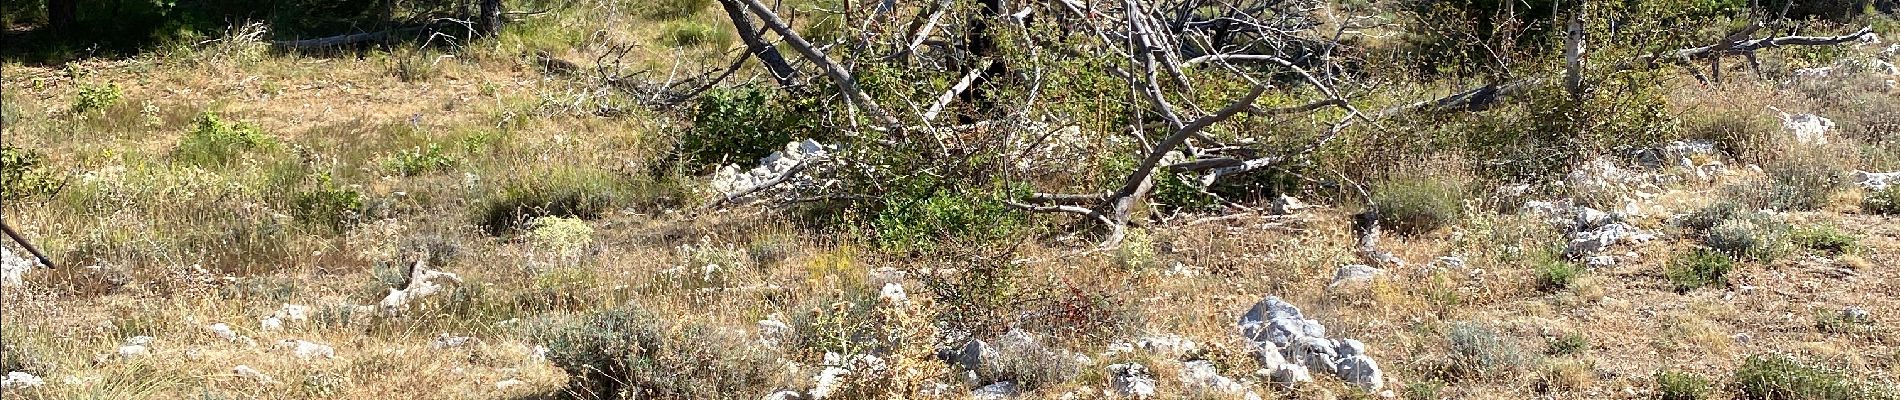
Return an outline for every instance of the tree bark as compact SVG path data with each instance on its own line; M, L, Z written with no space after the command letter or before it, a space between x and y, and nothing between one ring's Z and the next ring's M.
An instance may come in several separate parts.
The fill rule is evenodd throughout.
M77 23L77 0L48 0L47 6L48 20L48 27L50 31L57 33L63 33L72 31Z
M500 0L481 0L479 8L479 33L483 36L489 36L498 33L502 28L503 23L502 14L502 6Z
M760 31L753 26L751 18L737 0L720 0L722 7L731 20L738 34L747 46L749 51L766 66L776 82L783 88L789 89L798 86L798 71L791 66L776 47L764 41L760 36Z
M972 61L968 68L982 70L968 90L959 95L961 101L971 107L969 112L959 114L958 120L960 124L971 124L982 118L978 116L990 108L993 102L985 89L992 78L1007 75L1007 67L1000 57L995 57L997 46L990 25L1000 13L1002 0L980 0L976 9L974 17L970 19L969 32L964 46ZM994 62L984 62L993 58Z

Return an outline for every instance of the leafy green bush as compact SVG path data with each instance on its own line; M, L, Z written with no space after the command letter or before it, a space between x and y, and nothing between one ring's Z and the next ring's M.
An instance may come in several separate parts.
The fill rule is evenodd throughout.
M475 208L477 212L476 221L490 235L500 235L512 232L538 217L551 216L586 219L597 219L627 199L623 179L604 171L592 170L559 169L510 183L499 192L485 198Z
M1492 329L1468 322L1452 324L1447 334L1452 350L1449 371L1461 377L1498 377L1523 371L1535 361L1532 355L1525 351L1515 342L1501 336Z
M1732 377L1734 389L1745 399L1809 399L1824 400L1867 399L1893 399L1900 398L1893 390L1857 379L1853 373L1823 366L1809 365L1789 356L1777 354L1758 354L1747 357Z
M452 168L458 164L459 160L452 156L444 153L443 148L439 143L430 143L425 147L415 147L411 149L400 151L384 162L384 167L403 176L414 176L436 171L445 171Z
M681 21L668 24L660 39L665 43L675 47L689 47L703 45L713 45L713 47L723 47L732 41L731 31L696 21Z
M1701 400L1708 397L1713 388L1709 380L1697 374L1674 370L1664 370L1656 373L1655 377L1657 384L1657 399L1662 400Z
M339 185L327 174L319 174L314 177L314 187L294 194L292 202L292 216L298 221L307 225L324 228L333 233L340 233L345 231L361 217L365 209L362 197L357 190Z
M1419 234L1435 230L1462 217L1464 209L1462 202L1465 196L1462 186L1447 180L1421 177L1392 180L1381 185L1372 194L1372 200L1378 210L1381 224L1400 234Z
M1844 311L1820 310L1815 313L1816 328L1819 332L1834 334L1866 334L1875 333L1877 328L1873 320L1864 315L1855 315Z
M1021 213L988 196L959 194L942 189L919 196L911 196L902 192L890 194L885 200L884 207L875 217L873 224L879 243L886 248L898 251L929 250L939 239L962 239L983 242L1002 239L1012 234L1021 223Z
M184 137L172 153L173 159L179 162L206 167L226 166L235 161L242 151L271 148L277 145L276 140L250 124L238 122L225 122L214 112L205 112L195 119L193 130Z
M548 348L548 360L569 374L568 394L578 398L601 399L719 399L758 398L785 381L779 374L784 370L772 354L751 344L752 340L712 328L675 322L636 307L628 306L575 317L539 321L529 327L528 335Z
M38 151L9 146L0 146L0 198L15 200L34 196L51 194L59 189L60 183L46 167L46 156Z
M105 85L90 85L82 86L75 97L71 106L71 112L78 114L88 113L101 110L118 103L122 97L121 89L115 84L107 84Z
M1579 266L1560 257L1541 257L1536 264L1535 271L1539 288L1546 291L1556 291L1571 287L1577 277L1582 272Z
M1847 254L1854 251L1859 247L1857 238L1832 226L1825 225L1794 230L1790 238L1794 244L1800 247L1833 255Z
M1697 210L1682 218L1678 223L1684 227L1696 231L1707 231L1722 222L1743 215L1753 214L1752 211L1745 210L1737 203L1730 201L1719 201L1706 207Z
M1814 210L1825 204L1836 193L1845 188L1844 178L1846 171L1838 165L1837 156L1813 151L1794 151L1788 155L1762 165L1768 180L1754 184L1735 185L1728 188L1730 198L1737 199L1752 207L1781 210Z
M1675 285L1677 290L1683 292L1706 286L1725 283L1727 274L1734 268L1734 261L1727 253L1702 248L1697 248L1688 253L1676 256L1665 268L1665 277Z
M774 89L755 85L748 85L731 88L720 88L709 91L699 99L692 113L693 126L682 134L675 153L688 168L695 169L726 163L749 164L799 138L823 138L818 133L815 122L809 114L802 111L806 103L800 100L781 98Z
M1558 337L1550 338L1548 344L1546 354L1557 356L1581 354L1589 348L1588 340L1581 333L1571 332Z
M1744 216L1724 220L1708 230L1702 240L1704 245L1738 259L1747 259L1766 262L1771 261L1788 252L1790 228L1770 215L1758 213L1751 213Z
M690 17L696 15L710 6L714 0L647 0L641 2L637 12L640 16L649 20L669 20Z
M1863 211L1879 214L1893 215L1900 214L1900 185L1891 185L1882 190L1871 191L1864 196L1861 206Z

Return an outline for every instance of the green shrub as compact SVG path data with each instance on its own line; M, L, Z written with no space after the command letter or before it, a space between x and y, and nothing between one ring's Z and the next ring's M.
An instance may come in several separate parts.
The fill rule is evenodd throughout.
M1662 400L1701 400L1708 397L1713 388L1709 380L1697 374L1674 370L1664 370L1656 373L1655 377L1657 384L1657 399Z
M301 190L294 194L292 202L292 216L301 223L326 229L333 233L342 233L360 219L366 208L361 195L357 190L339 185L327 174L319 174L314 177L315 182L314 187L306 190Z
M1726 283L1726 276L1734 267L1734 262L1728 254L1703 248L1697 248L1688 253L1676 256L1665 268L1665 275L1675 286L1678 291L1683 292L1706 286Z
M1882 190L1870 191L1864 196L1861 206L1863 211L1879 214L1892 215L1900 214L1900 185L1891 185Z
M1450 372L1463 377L1498 377L1523 371L1535 361L1530 353L1525 351L1515 342L1500 336L1492 329L1468 322L1452 324L1447 335L1452 349Z
M45 155L37 151L9 146L0 145L0 197L11 201L41 195L49 195L57 191L61 185L61 181L54 178L53 173L47 169Z
M898 251L925 250L933 248L939 239L957 239L981 243L1005 238L1011 235L1021 223L1021 213L988 196L961 194L942 189L920 196L912 196L903 192L887 195L883 208L875 217L873 224L879 243L886 248Z
M1857 238L1832 226L1817 226L1796 230L1791 234L1791 241L1796 245L1811 250L1818 251L1833 255L1840 255L1855 251L1859 247Z
M429 143L426 148L418 146L411 149L400 151L384 162L384 167L403 176L414 176L436 171L446 171L457 165L460 161L452 156L444 154L443 147L438 143Z
M690 17L696 15L710 6L714 0L644 0L636 11L640 16L649 20L669 20Z
M547 216L587 219L597 219L627 199L623 179L603 171L589 170L559 169L512 182L496 193L485 198L475 207L477 211L476 222L490 235L501 235L515 231L534 219Z
M1535 272L1539 289L1547 291L1557 291L1571 287L1575 280L1582 272L1579 266L1560 257L1547 256L1538 261L1535 268Z
M665 43L675 47L689 47L703 45L713 45L713 47L723 47L730 43L732 39L731 31L696 21L681 21L668 24L660 39Z
M122 97L121 89L115 84L107 84L105 85L90 85L82 86L75 97L71 106L71 112L78 114L88 113L104 109L118 103Z
M528 335L548 348L548 360L569 374L568 395L580 398L601 399L719 399L758 398L783 383L782 368L774 355L751 344L752 340L714 328L676 322L669 318L661 318L637 307L627 306L576 317L537 321L529 327Z
M1743 398L1754 399L1814 399L1818 400L1875 399L1890 399L1900 398L1890 389L1857 379L1853 373L1823 366L1806 364L1790 356L1775 354L1758 354L1747 357L1742 365L1736 370L1732 379L1735 391Z
M1378 210L1381 224L1400 234L1419 234L1435 230L1462 217L1464 193L1462 186L1444 179L1424 178L1405 178L1387 182L1381 185L1372 194L1372 200Z
M1724 220L1708 230L1702 240L1707 247L1724 253L1736 259L1747 259L1765 262L1771 261L1786 253L1789 249L1789 227L1784 223L1776 220L1770 215L1758 213L1751 213L1745 216Z
M1743 215L1753 214L1753 211L1745 210L1737 203L1730 201L1719 201L1706 207L1699 209L1684 217L1677 223L1684 227L1696 231L1707 231L1722 222Z
M1571 332L1558 337L1550 338L1546 354L1557 356L1572 355L1581 354L1589 348L1588 340L1581 333Z
M1752 207L1781 210L1813 210L1825 205L1834 194L1845 188L1844 178L1846 171L1837 164L1838 155L1823 154L1818 150L1799 150L1761 166L1768 179L1754 184L1735 185L1728 188L1730 198L1735 198Z
M205 112L195 119L193 130L186 135L177 146L172 155L174 160L188 164L208 167L225 166L236 160L243 151L272 148L277 144L276 140L254 126L238 122L225 122L214 112Z
M1402 398L1408 400L1436 400L1441 399L1440 392L1447 386L1445 382L1433 380L1435 381L1415 382L1406 385L1403 390Z
M1874 321L1864 316L1857 316L1844 311L1820 310L1815 313L1816 327L1819 332L1834 334L1868 334L1875 333L1877 328Z
M692 113L693 126L683 133L676 148L676 154L689 169L697 170L710 165L733 163L745 166L785 146L788 142L801 138L816 138L822 140L812 116L802 111L805 104L801 100L780 98L775 89L755 85L710 90L698 100Z

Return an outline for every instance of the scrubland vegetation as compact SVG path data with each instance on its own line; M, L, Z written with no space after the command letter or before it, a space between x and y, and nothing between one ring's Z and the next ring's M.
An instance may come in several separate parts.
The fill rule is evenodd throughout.
M1900 174L1900 45L1900 17L1891 1L1092 1L854 1L638 0L503 1L505 24L489 30L463 2L248 2L115 0L80 4L76 24L114 29L51 33L45 2L0 5L7 29L0 52L0 185L4 220L58 264L21 270L32 258L10 241L0 341L1 394L9 398L613 398L617 399L806 398L1408 398L1900 399ZM1235 323L1270 295L1296 306L1325 331L1266 351ZM379 39L320 46L297 40L379 32ZM1345 368L1353 350L1377 365Z

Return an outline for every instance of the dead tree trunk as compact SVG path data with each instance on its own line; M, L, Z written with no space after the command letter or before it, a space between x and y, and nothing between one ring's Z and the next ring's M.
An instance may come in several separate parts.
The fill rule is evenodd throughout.
M720 0L722 7L733 23L735 30L747 46L749 51L765 65L777 83L783 88L789 89L798 86L798 71L791 66L776 47L765 41L760 37L760 30L753 26L751 18L745 11L745 6L741 5L738 0Z
M958 114L958 124L968 124L975 123L983 112L991 108L992 102L986 89L990 81L1007 73L1007 66L1000 58L996 58L997 46L990 25L1000 13L1002 0L980 0L970 21L969 32L963 48L969 55L970 62L966 67L973 70L983 70L975 78L968 90L959 95L959 100L970 108L968 112Z
M47 11L48 19L47 21L49 30L55 33L64 33L71 32L77 23L77 0L47 0Z
M478 33L484 37L499 33L503 25L501 0L481 0L479 7Z

